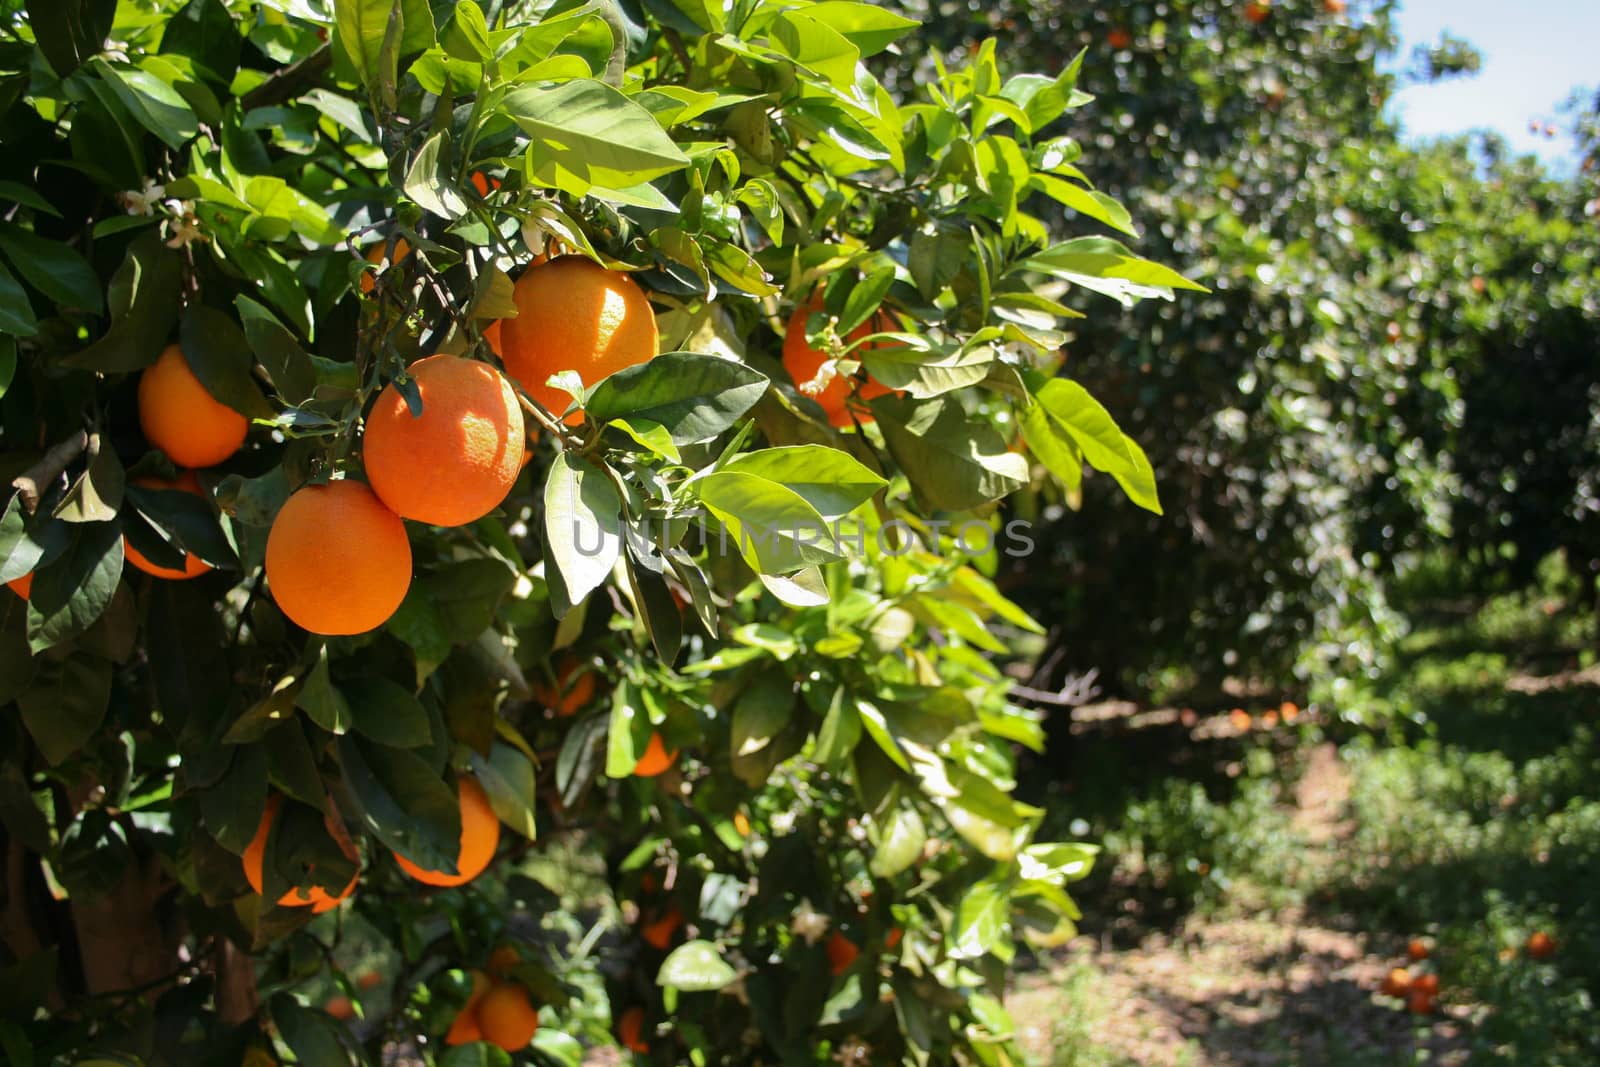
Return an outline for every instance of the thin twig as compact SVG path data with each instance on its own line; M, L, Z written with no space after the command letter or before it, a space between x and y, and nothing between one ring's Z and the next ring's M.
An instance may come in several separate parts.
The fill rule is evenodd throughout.
M61 475L65 468L89 446L90 437L87 431L79 430L72 436L56 444L36 463L14 479L11 484L18 492L25 510L30 516L36 511L45 488Z
M254 108L282 103L310 89L318 78L330 68L332 62L331 45L323 44L319 48L300 60L278 71L243 96L240 107L246 112Z

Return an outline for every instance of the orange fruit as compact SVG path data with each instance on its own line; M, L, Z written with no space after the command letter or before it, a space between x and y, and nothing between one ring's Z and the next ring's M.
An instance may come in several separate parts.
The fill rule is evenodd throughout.
M678 754L677 750L667 752L659 732L653 732L646 749L637 762L633 772L635 776L644 777L658 776L669 768L676 761Z
M501 186L501 181L495 178L487 176L481 170L472 172L469 178L480 197L487 198L491 190L498 190Z
M7 587L24 601L29 600L33 581L33 572L29 573L7 583Z
M1290 701L1284 701L1280 706L1279 710L1282 720L1286 723L1293 722L1298 715L1300 710L1294 702Z
M665 951L671 943L672 937L683 921L683 915L675 904L663 916L640 926L640 933L644 940L658 950Z
M539 1027L538 1014L524 988L516 984L505 984L494 987L482 998L477 1007L478 1023L484 1039L509 1053L525 1048L533 1038Z
M1426 1015L1434 1012L1434 997L1430 994L1419 989L1412 989L1407 998L1407 1010L1413 1014Z
M487 962L487 971L496 978L502 978L510 971L520 964L522 958L514 946L500 946L492 952Z
M1430 952L1428 945L1420 938L1414 938L1409 941L1407 948L1407 956L1414 961L1421 961L1429 958Z
M376 971L367 971L360 975L357 980L358 987L363 990L371 990L382 984L382 976Z
M137 390L139 421L145 438L181 468L210 467L231 457L243 444L250 424L246 417L214 398L195 375L178 344L168 345L156 362L142 371Z
M836 977L842 975L856 960L860 951L857 945L835 928L826 944L825 949L831 974Z
M209 571L211 567L189 552L185 554L183 569L159 566L140 553L131 542L124 541L124 550L127 561L135 567L155 577L172 580L183 580L197 577ZM204 498L205 493L193 471L186 470L174 481L169 482L149 476L135 479L133 484L143 487L181 491Z
M372 489L388 508L403 517L437 526L460 526L482 517L502 503L518 476L524 441L523 415L511 384L490 365L450 355L435 355L413 364L408 370L422 399L422 414L413 416L401 391L392 382L380 394L366 419L362 453Z
M1346 9L1346 0L1324 0L1324 9L1327 14L1334 15L1342 15Z
M1440 982L1437 974L1430 973L1417 976L1410 984L1410 992L1415 993L1420 992L1430 997L1436 996L1439 991Z
M751 825L748 819L743 812L736 812L733 817L733 823L736 830L741 836L749 836L751 832Z
M1525 945L1525 949L1530 957L1536 959L1543 959L1553 955L1556 949L1556 944L1548 934L1542 931L1537 931L1528 938Z
M1117 50L1127 49L1131 45L1133 40L1132 36L1127 30L1117 26L1107 33L1107 43L1112 49Z
M1277 711L1270 709L1262 713L1262 723L1264 728L1269 730L1275 728L1278 724L1279 716Z
M401 868L413 878L426 884L445 887L462 885L480 875L493 859L500 835L500 824L490 805L488 797L482 786L475 778L464 776L458 780L458 799L461 823L460 846L456 863L457 874L448 874L422 868L398 853L394 855Z
M644 1008L638 1006L629 1007L618 1020L618 1036L624 1046L634 1053L641 1054L649 1053L649 1046L642 1034L645 1018Z
M569 254L529 268L518 280L513 293L518 315L501 321L499 354L508 372L530 396L558 417L572 402L567 392L545 384L552 375L565 370L576 370L587 389L621 369L644 363L656 356L659 341L655 316L641 287L625 272L609 270L584 257ZM582 419L576 415L566 420L574 425Z
M1252 723L1252 719L1249 713L1240 707L1231 711L1229 716L1230 722L1234 729L1241 732L1250 730Z
M1411 987L1411 978L1409 972L1404 968L1394 968L1387 975L1381 987L1381 992L1386 995L1396 997L1404 997Z
M903 930L899 927L893 927L887 936L885 942L887 949L892 950L896 949L902 940L903 936Z
M555 669L557 688L552 688L541 680L533 686L533 695L537 701L555 711L557 717L571 717L593 698L596 688L595 674L591 671L578 672L583 663L576 657L568 655L562 658Z
M806 326L810 315L824 307L820 292L792 314L786 330L782 358L783 367L803 394L812 398L822 407L831 425L837 428L847 428L853 423L848 403L853 394L866 401L893 391L869 375L863 382L836 374L819 390L812 392L818 372L828 357L826 353L809 345L806 336ZM880 311L873 318L850 333L846 340L853 343L870 334L895 330L898 325L888 313ZM874 421L870 415L863 413L859 417L863 423ZM894 347L875 342L871 347ZM860 348L851 357L859 359Z
M455 1046L483 1040L477 1014L480 1003L492 988L491 978L482 971L472 969L470 973L473 984L468 999L452 1021L444 1039L446 1045Z
M324 1005L324 1011L333 1018L341 1021L351 1019L354 1015L354 1007L349 997L342 995L336 995L329 998Z
M364 258L369 263L384 270L386 242L381 241L367 249ZM388 266L393 266L407 258L410 252L410 246L403 237L396 237L393 257L388 262ZM374 272L364 271L360 278L359 286L362 294L369 294L376 288L377 276Z
M502 345L501 335L503 319L494 319L486 326L482 328L480 332L483 339L490 349L498 355L501 351Z
M1247 5L1244 12L1245 18L1253 24L1261 24L1270 16L1271 10L1270 0L1252 0Z
M383 624L399 606L409 588L412 566L411 552L403 521L385 506L367 485L349 479L303 487L288 498L271 525L265 553L265 572L273 599L288 618L307 631L325 635L349 635L367 632Z
M272 825L281 806L282 796L273 793L268 798L255 835L241 856L243 871L247 881L257 895L262 894L264 884L263 875L264 855ZM331 910L354 892L359 880L359 868L346 887L336 896L330 896L321 886L313 886L308 891L292 887L278 899L277 905L288 907L310 907L318 914ZM341 824L329 819L328 825L345 855L358 862L359 855Z

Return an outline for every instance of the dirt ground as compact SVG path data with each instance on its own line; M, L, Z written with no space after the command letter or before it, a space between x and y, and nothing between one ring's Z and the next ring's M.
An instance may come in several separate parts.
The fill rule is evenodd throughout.
M1078 938L1048 971L1021 977L1009 1002L1030 1060L1040 1065L1129 1063L1149 1067L1208 1067L1228 1065L1386 1064L1421 1061L1444 1065L1461 1063L1466 1055L1461 1025L1448 1013L1421 1022L1373 994L1396 961L1372 952L1361 933L1333 928L1296 911L1214 921L1193 920L1175 931L1151 931L1132 949L1113 949L1091 937ZM1350 783L1332 745L1315 750L1296 793L1295 822L1311 841L1326 844L1330 858L1348 827L1339 821ZM1063 1004L1062 979L1076 973L1072 993L1093 1003ZM1064 1046L1087 1040L1097 1046L1092 1056Z

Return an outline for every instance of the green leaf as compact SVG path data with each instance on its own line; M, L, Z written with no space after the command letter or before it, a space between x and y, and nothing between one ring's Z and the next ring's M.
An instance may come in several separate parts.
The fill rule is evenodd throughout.
M648 110L601 81L580 78L551 88L527 87L508 93L500 107L529 137L528 154L534 165L529 176L548 185L560 186L559 175L564 172L586 185L625 189L686 167L689 161Z
M345 734L336 745L350 791L362 808L362 826L387 847L426 869L456 874L461 834L459 806L455 793L422 757L409 750L392 748L364 741L354 734Z
M331 1067L349 1064L350 1058L339 1038L339 1027L328 1014L304 1007L289 993L281 992L273 996L271 1003L272 1018L284 1040L300 1063Z
M1045 273L1118 300L1127 306L1142 298L1153 297L1171 298L1173 288L1204 292L1208 290L1164 266L1135 256L1124 246L1109 238L1085 237L1054 245L1020 261L1007 274L1032 271Z
M325 730L336 735L343 734L354 726L354 715L344 696L331 682L327 649L324 645L319 651L317 661L307 675L296 697L296 706L305 711L310 718Z
M1072 182L1046 174L1035 172L1030 179L1031 186L1043 192L1064 205L1085 216L1102 222L1111 227L1131 236L1138 236L1130 215L1124 207L1113 198L1093 190L1084 188Z
M771 44L778 51L820 75L835 87L845 89L854 86L857 65L862 57L861 49L839 32L814 16L811 8L785 10L775 18L769 28Z
M93 522L108 522L115 519L122 502L124 487L124 470L115 452L99 433L90 435L88 446L88 462L84 473L74 482L55 509L54 516L70 523Z
M0 262L0 332L17 336L32 336L37 333L37 320L24 288L4 265Z
M112 28L117 7L116 0L25 0L29 26L45 58L58 77L65 79L85 61L103 50L105 41Z
M891 810L878 832L877 846L869 865L870 872L876 878L890 878L907 869L921 857L926 838L926 830L922 819L915 809L906 804Z
M1010 494L1028 482L1027 460L1009 451L1003 438L988 422L971 417L949 396L920 402L886 395L870 402L890 452L909 479L918 500L927 508L955 511L968 510Z
M109 660L81 651L62 658L40 658L32 683L16 699L24 722L40 750L52 765L61 763L83 747L101 726L109 706L112 678L112 665Z
M1094 468L1114 477L1135 504L1157 514L1162 514L1152 469L1142 449L1122 432L1108 412L1079 383L1063 378L1052 378L1033 389L1035 402L1022 419L1022 430L1029 447L1055 474L1060 466L1068 476L1071 450L1064 448L1060 438L1064 435Z
M443 47L452 57L473 62L485 63L494 57L494 49L482 9L472 0L462 0L454 6L452 13L441 34Z
M814 752L816 760L823 765L836 764L848 757L858 744L862 730L861 718L845 689L842 687L835 689L828 711L818 732Z
M60 358L61 366L112 373L133 371L153 363L168 342L182 304L183 255L165 247L158 232L153 230L135 237L109 287L109 301L114 323L103 337L79 351ZM4 288L0 283L0 300Z
M893 339L884 339L855 349L852 355L863 363L871 376L883 385L898 390L904 390L916 399L926 399L980 383L987 377L996 357L995 351L987 344L971 344L958 347L930 347L924 339L906 334L896 334Z
M825 0L803 9L805 15L825 24L859 48L862 56L870 56L879 53L918 27L918 22L876 4L838 0Z
M242 295L235 298L235 306L251 349L271 379L280 396L289 403L296 404L310 398L316 390L316 371L309 355L301 348L291 332L279 322L267 308Z
M782 574L842 558L828 523L805 498L785 486L751 474L719 471L694 481L690 488L703 505L722 522L736 549L758 573Z
M229 567L237 565L237 561L228 537L222 529L210 501L180 490L129 485L125 493L135 509L163 534L164 538L214 566Z
M168 22L161 36L161 53L185 56L214 80L225 85L231 81L237 71L243 40L223 0L189 0Z
M369 675L358 679L340 689L347 701L356 731L381 744L399 748L417 748L426 745L432 740L428 715L413 693L396 683L380 676Z
M123 566L123 543L117 524L110 522L70 524L72 538L60 556L39 569L35 574L29 608L28 626L30 646L36 653L82 634L100 617L110 602L120 580Z
M957 909L952 930L952 944L949 951L952 956L959 959L975 959L991 951L1009 928L1008 918L1009 902L1004 888L992 881L983 881L974 886L964 895Z
M425 50L434 44L436 32L431 9L426 0L334 0L334 30L336 46L349 57L364 88L371 94L379 90L385 77L383 56L384 38L392 15L397 9L403 29L396 45L399 54L408 55Z
M491 747L487 758L475 753L472 757L474 774L484 787L496 815L508 826L530 840L536 840L535 801L537 785L534 767L522 753L513 746L497 743Z
M452 169L452 159L448 131L442 129L427 140L414 158L406 176L403 187L407 195L423 209L448 220L458 219L470 212L470 205L455 184Z
M28 281L60 306L100 314L104 308L100 280L87 260L75 250L61 243L43 238L12 223L0 223L0 245L18 272Z
M173 150L179 149L199 132L198 120L188 102L172 87L152 73L131 65L115 64L96 57L90 65L134 118Z
M276 413L253 379L251 351L241 330L227 315L215 309L195 304L185 313L180 329L180 346L186 362L204 387L215 399L249 418L271 419Z
M752 408L768 388L768 379L748 366L714 356L681 352L661 354L645 363L615 373L597 385L585 404L589 416L600 423L614 418L645 419L668 428L676 445L687 445L713 440Z
M564 451L554 460L544 492L546 545L566 602L560 608L578 603L606 580L619 556L622 542L622 501L607 471Z
M760 671L735 702L731 719L731 753L736 758L753 755L770 745L779 732L787 725L794 710L795 696L793 684L786 673L777 671Z
M688 992L702 992L719 990L736 980L738 976L733 967L724 960L713 943L702 940L692 940L676 948L663 962L657 976L657 984L665 988Z
M837 521L863 504L888 483L844 451L821 445L798 445L764 449L737 457L720 467L722 471L751 474L782 485L803 498L826 520Z
M645 692L625 679L614 691L609 721L605 774L613 779L630 777L648 743L652 727L645 705Z

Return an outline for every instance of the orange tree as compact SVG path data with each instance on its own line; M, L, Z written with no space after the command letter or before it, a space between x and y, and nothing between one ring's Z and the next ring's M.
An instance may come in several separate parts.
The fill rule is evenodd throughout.
M8 1062L227 1063L578 1063L585 1046L621 1042L641 1063L1016 1063L1002 983L1020 937L1051 945L1073 929L1068 884L1088 871L1091 847L1034 840L1041 812L1012 799L1014 748L1042 740L988 656L1041 629L990 582L999 557L1030 548L1026 528L1000 528L997 503L1038 477L1079 482L1085 463L1114 477L1138 506L1159 507L1145 455L1080 385L1053 374L1067 287L1133 300L1194 286L1102 235L1058 240L1020 206L1032 189L1073 187L1113 221L1053 125L1083 103L1075 71L1001 78L994 45L897 99L872 67L915 23L865 3L475 4L65 0L7 8L0 200L0 458L10 490L0 532L0 818L5 861L0 1038ZM374 981L352 982L334 965L354 937L388 961ZM306 993L342 984L323 1013Z

